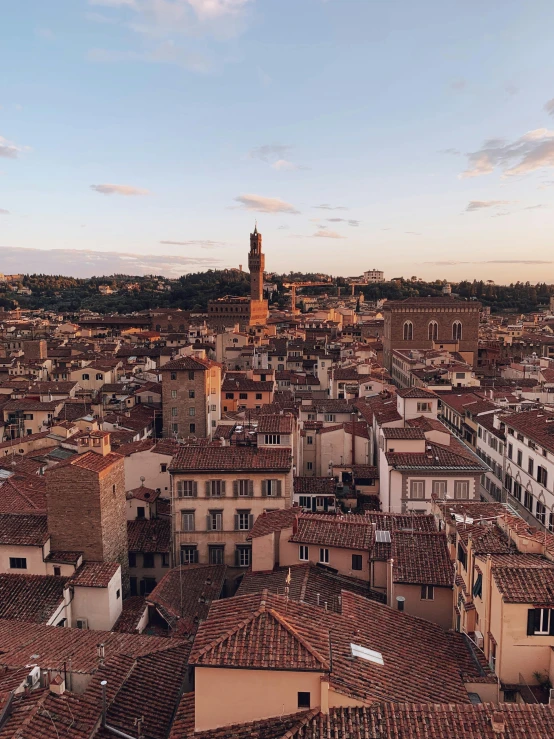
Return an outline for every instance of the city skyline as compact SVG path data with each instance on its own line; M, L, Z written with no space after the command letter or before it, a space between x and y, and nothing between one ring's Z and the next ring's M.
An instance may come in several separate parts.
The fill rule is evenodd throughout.
M5 272L53 272L81 276L114 272L175 274L243 264L248 235L256 218L263 236L269 272L316 271L345 276L382 268L386 278L415 275L428 279L554 282L554 260L548 234L554 223L554 91L548 20L554 15L551 5L490 2L485 9L425 2L416 8L404 1L391 8L345 0L268 3L261 0L62 0L47 8L33 0L5 18L0 58L10 73L0 84L0 230Z

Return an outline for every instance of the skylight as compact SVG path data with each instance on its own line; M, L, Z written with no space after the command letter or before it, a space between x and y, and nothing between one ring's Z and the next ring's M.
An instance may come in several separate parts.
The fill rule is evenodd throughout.
M382 654L378 652L361 646L353 643L350 644L351 648L352 656L360 658L380 665L384 665L384 662Z
M375 538L377 543L391 543L390 531L386 530L376 530L375 534Z

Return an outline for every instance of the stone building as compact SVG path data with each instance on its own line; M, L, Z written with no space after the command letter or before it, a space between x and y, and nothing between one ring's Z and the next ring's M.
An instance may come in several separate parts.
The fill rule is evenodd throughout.
M265 256L262 251L262 236L255 227L254 231L250 236L249 268L250 272L250 298L228 296L208 302L208 312L210 321L217 326L233 326L238 323L242 329L246 326L263 325L267 322L268 312L268 301L263 299Z
M51 537L51 552L81 552L85 561L116 562L121 565L123 591L128 590L128 556L124 457L111 451L108 432L95 432L79 438L79 454L46 471L47 517L48 531Z
M210 437L220 417L221 383L221 366L213 361L187 356L183 356L169 362L161 367L162 383L162 398L164 435L179 438L194 436L206 438Z
M434 349L458 352L468 364L476 365L478 352L478 334L481 304L475 301L462 301L451 298L410 298L399 301L388 301L383 308L384 318L383 355L385 367L392 372L392 354L394 350L427 349Z

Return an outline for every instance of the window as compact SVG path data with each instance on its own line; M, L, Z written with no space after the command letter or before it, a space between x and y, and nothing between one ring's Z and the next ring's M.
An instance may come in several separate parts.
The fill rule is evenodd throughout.
M320 548L319 553L319 562L323 564L329 564L329 549L327 548Z
M546 509L545 505L541 502L537 500L536 507L536 512L535 514L537 519L541 524L545 525L546 515Z
M507 455L509 459L512 459L513 457L513 446L510 442L508 445L507 451Z
M242 511L239 510L235 516L235 530L240 531L247 531L251 529L253 525L253 515L251 515L250 510L246 510Z
M188 391L189 395L189 399L194 399L195 397L195 392L194 390L190 390Z
M547 487L547 470L543 467L538 465L537 470L537 480L542 486Z
M517 465L521 467L522 467L522 463L523 457L522 450L517 450Z
M189 381L194 381L195 377L195 375L194 371L189 371L188 373L188 377Z
M298 708L307 709L311 708L311 696L310 692L298 691Z
M406 321L403 326L403 340L405 341L409 341L413 340L413 325L411 321Z
M531 491L527 490L525 490L524 498L524 502L523 503L526 509L528 509L531 513L533 510L533 496Z
M454 341L458 341L462 339L462 325L461 321L455 321L452 326L452 337Z
M61 567L59 566L54 566L53 571L54 569L54 576L61 576Z
M309 547L305 545L300 545L299 548L299 560L302 561L308 561L309 559Z
M532 477L534 473L534 460L531 458L529 458L528 461L528 472Z
M418 402L417 405L417 412L423 413L427 413L432 411L432 407L430 402Z
M522 498L522 488L521 483L517 482L519 481L514 481L513 486L513 495L517 500L521 502Z
M528 614L527 635L554 635L554 619L552 616L552 609L544 608L539 608L537 609L528 609Z
M103 380L103 374L101 373L97 373L96 376L96 380Z
M228 392L225 396L227 400L231 399L234 399L234 393Z
M262 480L262 497L280 497L282 492L282 487L281 480L272 479L268 480Z
M83 373L82 376L82 380L86 381L90 379L90 377L88 373Z
M242 400L247 400L248 398L248 397L247 393L239 393L239 399Z
M235 497L253 497L253 481L248 479L241 479L233 481L233 493Z
M464 379L466 373L464 372L456 372L455 375L456 379Z
M210 480L206 482L206 497L221 497L225 495L226 483L222 480Z
M177 434L179 430L179 426L178 423L173 423L172 425L172 429L174 434Z
M136 553L132 552L128 552L128 557L129 567L131 568L135 568L136 566Z
M307 436L306 439L307 445L313 445L313 436Z
M362 555L361 555L356 554L352 555L352 570L355 571L360 571L364 568L363 567Z
M188 532L195 531L195 512L191 510L191 511L186 510L181 512L181 531L186 531Z
M117 589L116 592L116 599L119 599L121 597L121 593L120 589Z
M195 432L195 423L191 423L190 425L189 423L189 433L194 434Z
M236 547L235 556L235 562L236 566L241 567L249 567L251 560L251 548L252 547L248 546L241 545Z
M182 545L181 548L181 564L190 564L198 562L198 553L196 545Z
M175 390L171 390L171 397L172 399L176 399L177 397L177 391Z
M428 338L430 341L434 341L438 340L438 325L436 321L431 321L428 325Z
M223 517L223 512L220 510L212 510L208 512L207 519L207 531L222 531L223 529L222 521Z
M172 407L171 410L171 414L174 418L175 417L178 415L178 408L176 407Z
M281 441L281 436L278 434L266 434L265 437L265 444L268 445L280 445Z
M208 549L209 555L209 564L224 564L224 546L220 545L209 545Z
M421 600L434 600L434 586L432 585L425 585L421 586Z
M162 553L162 567L166 568L169 567L170 562L169 561L169 553L165 552L167 553Z
M467 554L460 543L458 545L457 557L458 561L463 565L464 571L467 567Z
M162 463L161 465L160 463L160 472L163 473L167 472L167 465L166 463Z
M473 596L482 598L482 575L483 574L479 573L476 578L474 582L473 591Z
M181 480L177 482L177 491L178 497L197 497L197 485L196 481L188 480Z
M170 379L172 380L176 380L177 378L177 373L175 372L171 372L170 375Z
M142 506L138 506L137 509L137 517L138 519L145 518L145 507Z
M413 499L418 499L420 500L425 498L425 480L412 480L410 486L410 497Z
M307 471L312 471L313 469L313 463L310 461L306 463L306 467Z
M327 422L335 422L336 420L336 415L334 414L325 414L324 417L324 421Z
M432 493L437 496L441 498L445 497L447 492L447 480L436 480L432 482Z
M255 399L258 400L262 400L262 393L256 393L255 395Z
M188 413L190 417L195 416L195 407L189 407L189 411Z
M152 553L144 553L143 556L143 567L146 568L153 568L154 566L154 554Z
M454 481L454 499L465 499L469 498L469 481Z

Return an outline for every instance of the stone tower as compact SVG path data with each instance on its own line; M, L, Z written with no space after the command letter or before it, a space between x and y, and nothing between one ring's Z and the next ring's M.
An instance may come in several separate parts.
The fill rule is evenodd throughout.
M265 262L265 256L262 252L262 237L257 230L257 226L255 226L254 232L250 234L250 249L248 261L249 263L251 294L251 301L263 301L263 289Z

